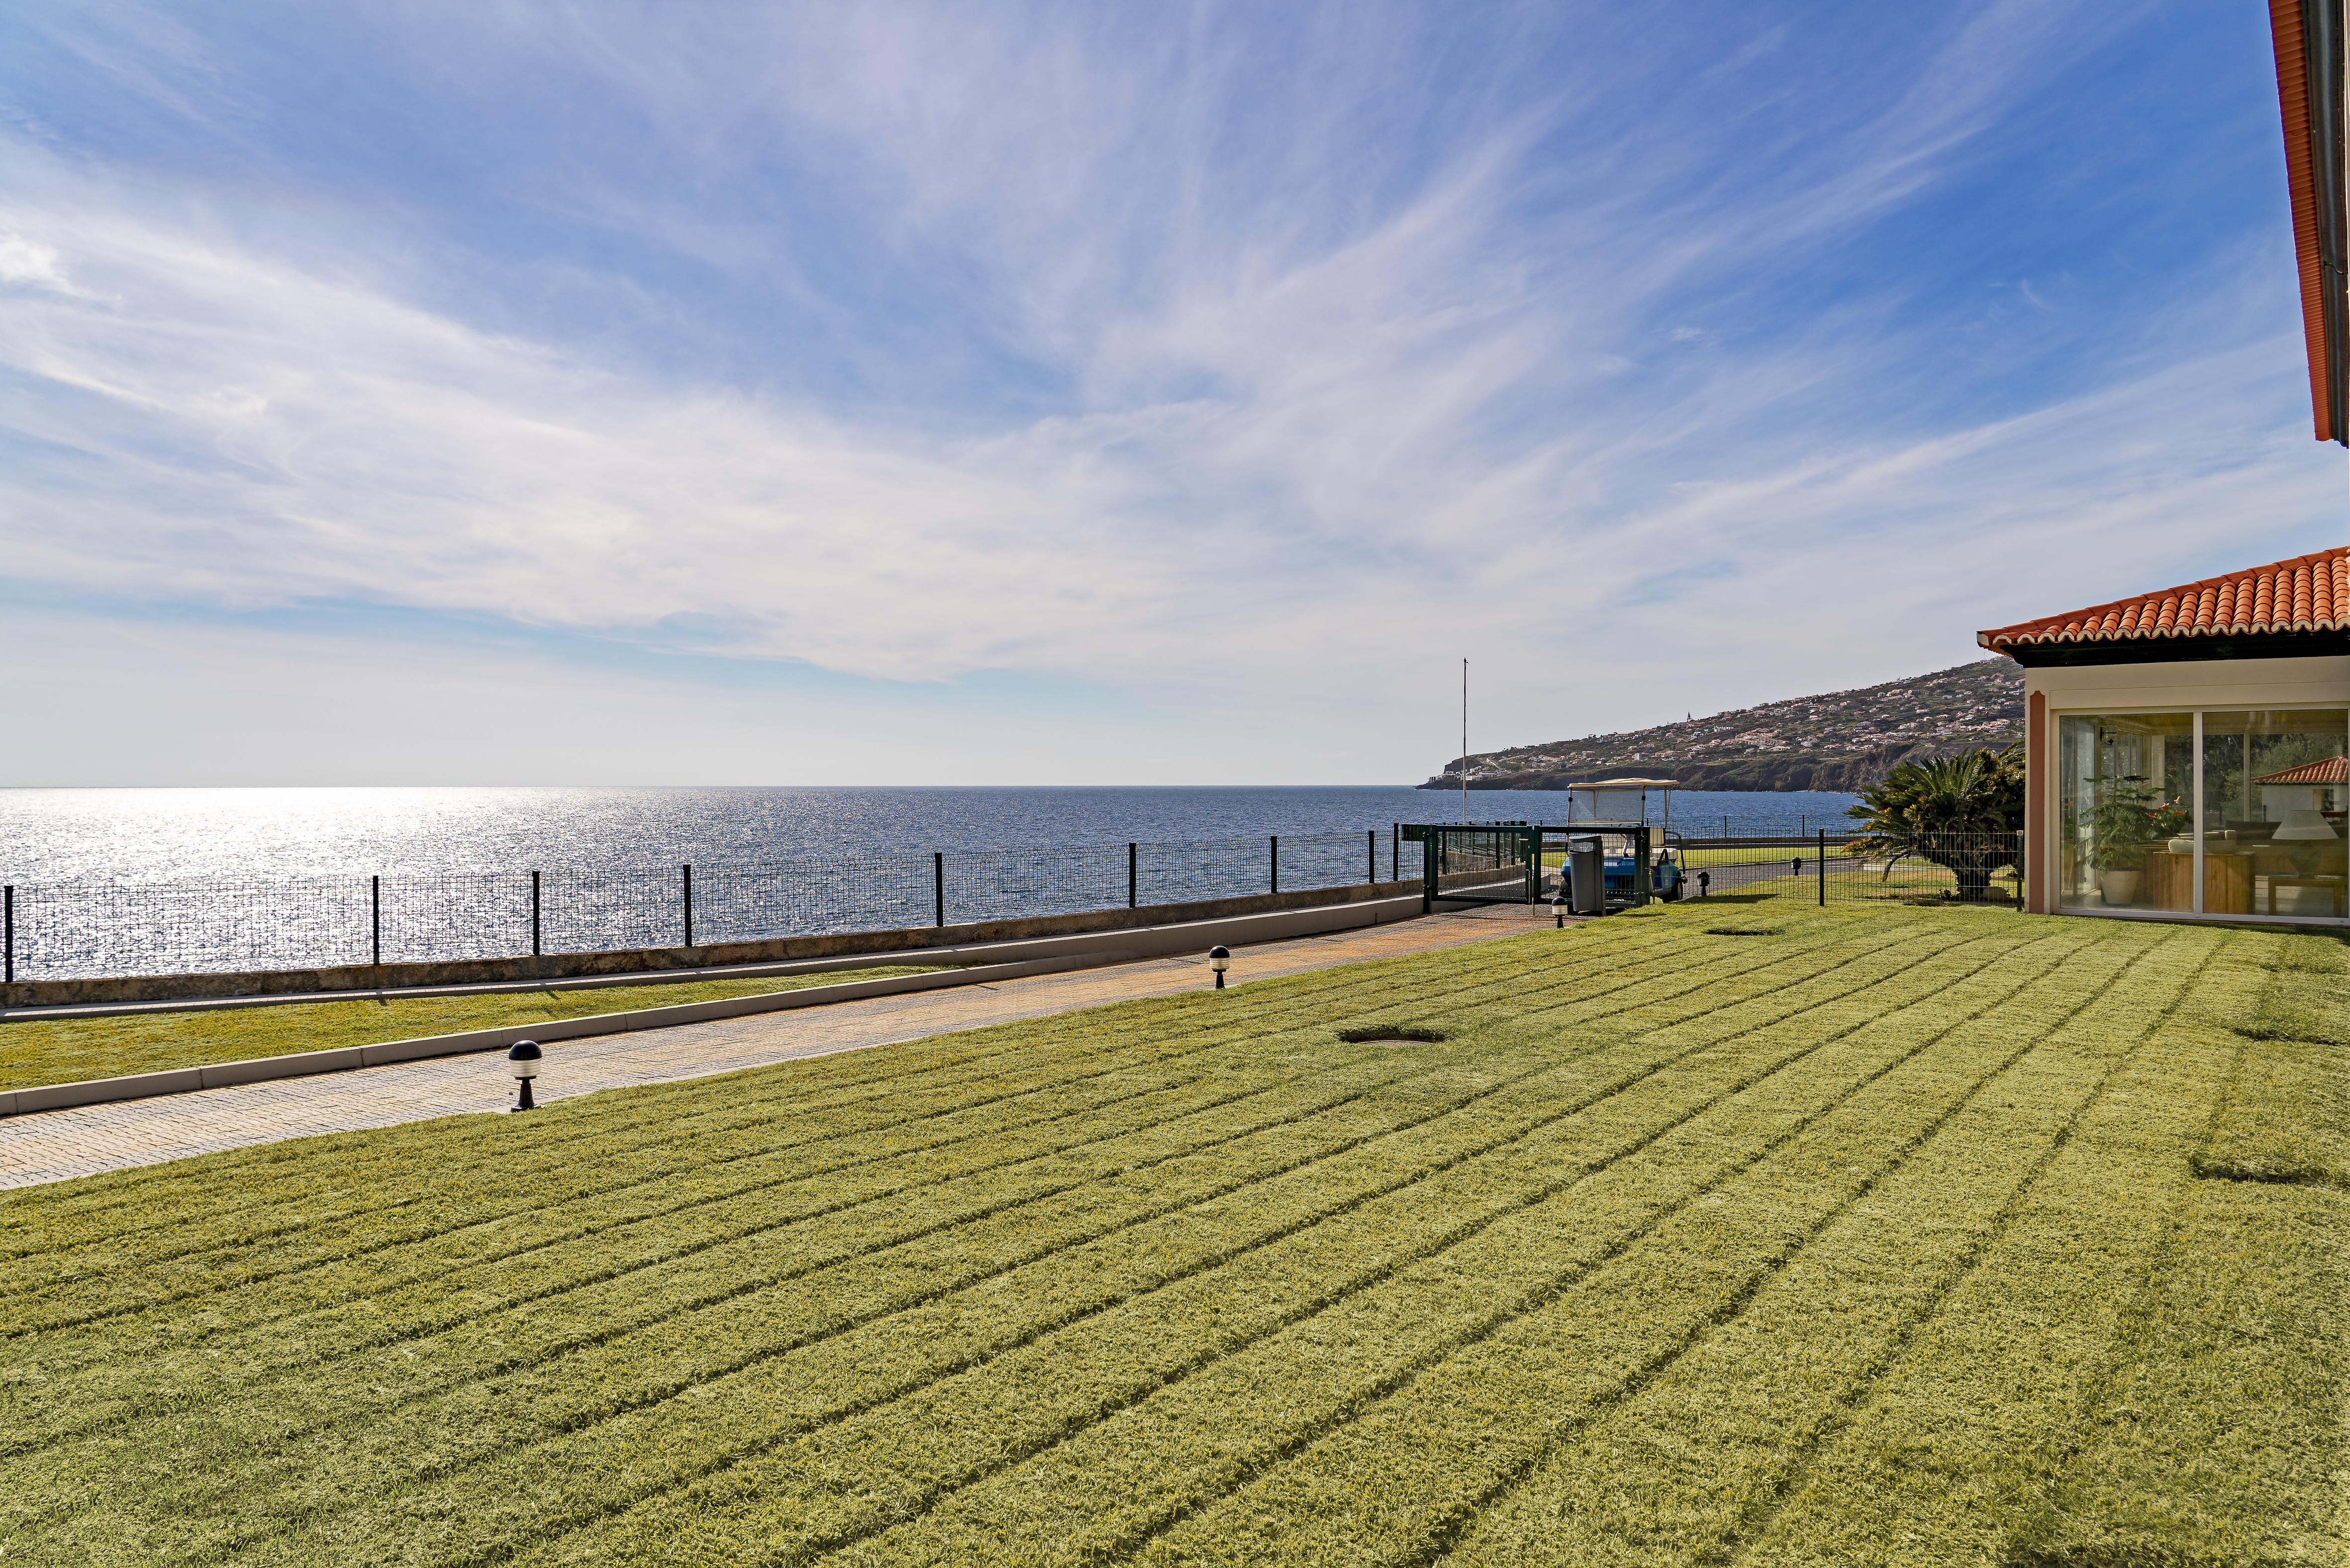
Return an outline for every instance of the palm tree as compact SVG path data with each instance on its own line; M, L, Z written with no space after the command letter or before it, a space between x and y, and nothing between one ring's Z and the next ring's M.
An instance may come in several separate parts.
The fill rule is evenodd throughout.
M1888 866L1911 856L1949 867L1956 877L1960 899L1986 899L1993 874L2004 866L2020 865L2024 797L2024 764L2020 744L1999 751L1984 747L1974 752L1899 763L1882 784L1861 793L1861 803L1848 812L1863 825L1864 836L1848 846L1854 853L1885 857Z

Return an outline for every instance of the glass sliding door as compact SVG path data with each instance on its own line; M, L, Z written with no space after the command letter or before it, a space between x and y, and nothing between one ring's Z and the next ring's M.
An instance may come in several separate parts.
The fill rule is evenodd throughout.
M2054 868L2057 908L2071 912L2195 913L2259 921L2343 923L2350 914L2350 710L2318 709L2060 715L2058 721Z
M2345 797L2350 794L2350 716L2341 710L2261 711L2210 711L2203 714L2201 839L2204 851L2204 913L2338 919L2350 912L2350 878L2345 878Z
M2192 818L2195 716L2189 712L2064 716L2059 722L2056 867L2059 908L2078 910L2124 909L2187 912L2194 909Z

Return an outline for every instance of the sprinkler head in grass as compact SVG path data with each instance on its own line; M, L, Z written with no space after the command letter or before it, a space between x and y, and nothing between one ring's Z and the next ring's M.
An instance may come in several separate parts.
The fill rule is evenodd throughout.
M515 1044L509 1051L507 1060L519 1086L519 1100L511 1109L515 1111L525 1111L535 1108L532 1086L533 1081L537 1074L542 1055L541 1047L535 1042L524 1040Z
M1214 987L1222 990L1225 986L1225 974L1230 963L1230 952L1226 947L1220 944L1211 948L1209 956L1210 966L1214 974Z

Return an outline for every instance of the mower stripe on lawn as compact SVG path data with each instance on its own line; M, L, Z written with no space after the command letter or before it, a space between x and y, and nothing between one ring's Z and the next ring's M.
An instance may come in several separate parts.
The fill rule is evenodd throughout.
M2076 1018L1986 1087L2002 1106L1970 1105L1911 1160L1789 1262L1742 1314L1626 1404L1600 1418L1471 1527L1454 1551L1469 1565L1574 1560L1596 1566L1658 1555L1727 1562L1764 1526L1801 1480L1811 1454L1905 1354L1918 1326L1982 1263L2081 1123L2101 1102L2116 1075L2148 1045L2199 970L2128 999L2145 1022L2116 1036L2106 1016L2085 1041ZM2027 1163L2014 1160L2018 1142L2040 1151Z
M1743 1314L1760 1289L1826 1228L1916 1155L2004 1070L2042 1045L2037 1032L2014 1028L2038 1005L2028 992L2012 992L1967 1010L1871 1074L1862 1092L1800 1122L1727 1182L1718 1210L1685 1199L1631 1245L1476 1325L1436 1363L1373 1386L1327 1421L1292 1440L1243 1488L1152 1542L1145 1560L1199 1559L1277 1563L1326 1562L1340 1540L1378 1541L1391 1562L1427 1562L1562 1441L1662 1376L1710 1332ZM2145 954L2089 951L2102 971L2081 997L2069 976L2044 989L2059 992L2057 1024L2101 997ZM1276 1511L1290 1526L1270 1537L1259 1521Z
M1678 1114L1668 1117L1669 1123L1675 1125L1700 1113L1721 1096L1739 1092L1736 1085L1717 1085L1711 1095L1701 1099L1698 1106L1679 1107ZM1190 1332L1179 1326L1170 1353L1180 1356L1197 1356L1198 1349ZM1570 1171L1569 1175L1551 1174L1548 1180L1538 1184L1540 1189L1545 1191L1553 1188L1562 1190L1583 1179ZM1919 989L1929 994L1942 988L1948 981L1949 976L1929 972L1918 978ZM1157 1386L1170 1374L1164 1369L1154 1370L1146 1365L1138 1370L1145 1379L1142 1388ZM1612 1150L1606 1159L1595 1162L1601 1169L1615 1160L1638 1152L1638 1141L1631 1147ZM1033 1366L1017 1382L1022 1386L1030 1390L1030 1395L1024 1397L1033 1400L1035 1390L1033 1380L1038 1374ZM1759 1074L1749 1074L1749 1081L1758 1080L1785 1064L1783 1057L1768 1064ZM916 1425L927 1428L934 1423L937 1418L934 1412L931 1417L917 1421ZM854 1438L845 1436L838 1440L841 1444L858 1447ZM1268 1333L1282 1325L1278 1321L1265 1324L1263 1332ZM983 1409L988 1407L990 1401L975 1395L975 1399ZM1003 1440L1006 1435L999 1431L989 1434L991 1440ZM1332 1303L1326 1302L1312 1305L1311 1311L1319 1311ZM1333 1301L1341 1300L1352 1293L1351 1289L1332 1297ZM1802 1054L1809 1049L1817 1049L1817 1044L1801 1050L1794 1050L1788 1054ZM1247 1341L1231 1348L1235 1352L1246 1348ZM1504 1205L1504 1212L1519 1205ZM1375 1271L1377 1275L1383 1276L1387 1270ZM889 1510L892 1511L906 1505L899 1504ZM1538 1193L1528 1201L1541 1200ZM1377 1277L1363 1282L1377 1283ZM1250 1299L1255 1299L1255 1293L1250 1293ZM1651 1136L1663 1136L1660 1130ZM1488 1221L1495 1216L1488 1215ZM1446 1242L1451 1246L1458 1242Z

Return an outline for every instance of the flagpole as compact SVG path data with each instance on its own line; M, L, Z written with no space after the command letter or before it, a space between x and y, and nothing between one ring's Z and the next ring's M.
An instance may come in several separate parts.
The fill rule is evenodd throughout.
M1468 801L1469 760L1468 742L1468 678L1469 659L1464 657L1462 664L1461 756L1461 820L1464 826L1470 821Z

